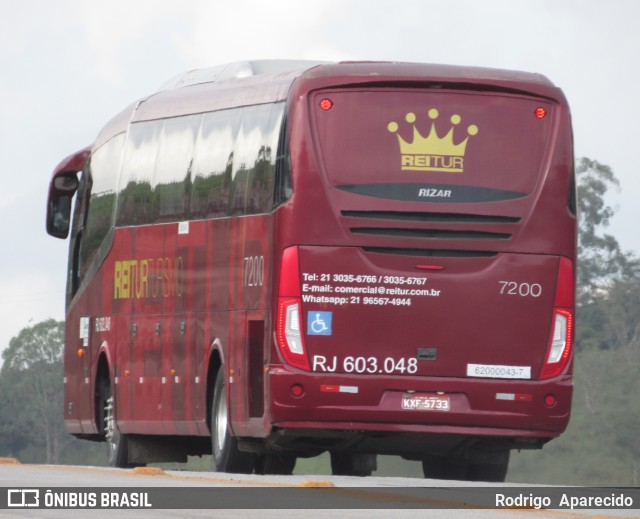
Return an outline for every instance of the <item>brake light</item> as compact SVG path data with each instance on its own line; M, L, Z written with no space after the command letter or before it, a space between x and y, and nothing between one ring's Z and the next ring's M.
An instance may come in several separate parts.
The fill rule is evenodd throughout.
M545 118L547 114L547 113L546 109L542 107L539 107L535 109L534 114L536 118L541 119Z
M286 362L295 367L309 371L310 367L306 353L302 329L300 288L298 251L297 247L290 247L283 252L280 277L278 307L276 331L278 346Z
M299 268L298 248L294 246L284 250L282 258L279 289L279 297L301 297L300 285Z
M325 98L320 101L319 105L321 109L325 111L329 111L333 106L333 104L332 100L328 98Z
M540 375L540 379L548 379L562 374L570 361L572 354L574 330L574 314L573 310L574 302L574 278L573 265L569 259L562 257L560 263L553 314L552 331L544 364Z
M573 316L571 312L566 310L554 309L554 317L553 330L545 364L541 373L541 379L548 379L560 375L564 370L568 363L572 353L573 337Z

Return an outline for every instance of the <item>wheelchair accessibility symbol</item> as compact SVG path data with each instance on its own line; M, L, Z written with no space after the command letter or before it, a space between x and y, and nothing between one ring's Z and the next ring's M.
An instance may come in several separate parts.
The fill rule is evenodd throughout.
M332 335L332 312L318 311L309 311L308 316L307 335L321 335L328 336Z

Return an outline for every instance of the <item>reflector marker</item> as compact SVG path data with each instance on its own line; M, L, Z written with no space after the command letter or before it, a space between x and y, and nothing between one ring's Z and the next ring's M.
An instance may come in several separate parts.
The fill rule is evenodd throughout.
M347 393L356 394L359 392L359 388L356 386L351 386L329 385L321 385L320 388L321 392L340 393Z
M496 393L496 400L515 401L523 401L530 402L533 400L533 396L530 394L525 394L503 393Z
M417 265L415 266L417 269L428 270L444 270L445 268L446 267L435 265Z

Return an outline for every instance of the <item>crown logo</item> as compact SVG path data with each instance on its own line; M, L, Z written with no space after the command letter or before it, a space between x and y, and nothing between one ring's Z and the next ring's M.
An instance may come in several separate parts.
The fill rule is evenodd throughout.
M397 134L401 155L401 170L433 171L454 172L462 173L464 169L464 157L469 136L475 136L478 132L478 127L473 124L467 127L468 136L458 144L454 144L454 129L462 120L461 116L457 114L452 115L450 119L452 126L444 137L439 137L434 123L440 114L436 108L431 108L428 112L428 116L432 120L430 132L425 138L415 126L416 116L413 112L405 115L406 122L413 125L413 140L409 143L398 133L399 127L398 122L390 122L387 127L389 132Z

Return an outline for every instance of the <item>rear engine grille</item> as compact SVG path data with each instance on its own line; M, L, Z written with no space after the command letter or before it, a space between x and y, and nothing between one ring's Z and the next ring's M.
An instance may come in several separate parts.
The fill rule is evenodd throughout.
M403 221L427 222L432 223L476 223L480 224L487 223L496 223L515 224L520 222L521 218L508 216L484 215L457 213L406 212L384 211L353 211L347 210L342 212L342 215L346 217Z
M382 247L363 247L363 251L374 253L400 255L424 257L463 257L467 258L480 257L493 257L497 256L498 252L494 251L453 250L445 249L430 249L408 248Z
M466 230L419 229L399 228L350 228L351 232L358 234L376 235L409 238L436 239L457 239L480 240L506 240L511 239L512 235L506 233Z
M500 232L504 229L509 231L521 221L521 217L511 216L474 214L464 213L430 212L371 211L342 210L341 215L352 220L349 230L355 234L374 236L382 236L396 238L409 238L433 240L458 240L472 242L495 240L510 240L513 236L511 232ZM382 226L368 227L363 220L375 220L380 223L384 222L393 226L386 227ZM401 222L414 223L410 226L397 225ZM485 230L484 225L491 225L490 229ZM449 250L446 255L451 255L454 251ZM404 250L423 250L410 248ZM425 224L416 227L415 224ZM467 251L461 251L464 256Z

